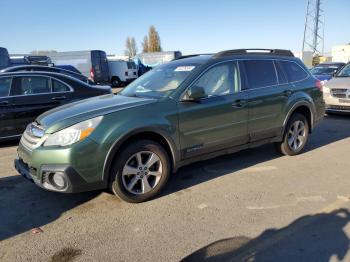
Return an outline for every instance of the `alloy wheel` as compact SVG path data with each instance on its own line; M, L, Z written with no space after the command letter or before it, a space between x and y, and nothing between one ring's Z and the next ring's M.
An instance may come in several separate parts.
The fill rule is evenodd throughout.
M305 125L303 121L297 120L291 126L288 132L288 138L287 136L288 144L291 150L296 151L301 148L304 144L306 139L306 132Z
M122 181L124 186L127 191L133 194L145 194L149 192L155 188L159 182L162 176L163 165L158 155L150 151L142 151L134 154L127 160L123 168L122 173Z

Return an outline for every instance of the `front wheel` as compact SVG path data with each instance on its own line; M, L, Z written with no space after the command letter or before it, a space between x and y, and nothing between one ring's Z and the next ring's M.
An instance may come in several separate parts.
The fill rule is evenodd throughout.
M305 116L301 114L294 114L290 119L287 124L283 137L283 141L275 144L279 152L285 155L293 156L294 155L300 154L303 150L308 140L309 132L309 124Z
M161 145L155 142L147 140L140 140L130 145L117 156L112 168L110 187L114 194L126 202L137 203L149 200L156 196L162 189L165 185L170 175L170 163L168 155Z

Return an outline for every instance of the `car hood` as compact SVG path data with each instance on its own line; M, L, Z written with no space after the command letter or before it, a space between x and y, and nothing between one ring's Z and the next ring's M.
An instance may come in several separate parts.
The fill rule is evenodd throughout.
M325 84L326 87L331 88L343 88L350 89L350 77L335 77L333 78Z
M37 118L36 122L45 128L46 133L52 133L85 120L115 112L151 103L156 103L156 99L149 98L129 97L118 95L109 94L109 95L98 96L68 104L55 108L44 113Z
M332 75L328 75L322 74L324 75L314 75L318 80L322 81L326 80L330 80L332 77Z

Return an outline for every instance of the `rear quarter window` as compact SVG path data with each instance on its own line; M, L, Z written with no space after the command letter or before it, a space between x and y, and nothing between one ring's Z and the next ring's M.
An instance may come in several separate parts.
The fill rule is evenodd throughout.
M300 66L297 63L289 61L279 61L279 63L283 69L286 75L289 82L295 82L303 80L307 78L308 77L308 73Z
M243 62L245 69L246 75L248 79L249 87L250 89L254 89L258 88L271 86L276 85L278 84L275 67L273 61L274 60L245 60Z

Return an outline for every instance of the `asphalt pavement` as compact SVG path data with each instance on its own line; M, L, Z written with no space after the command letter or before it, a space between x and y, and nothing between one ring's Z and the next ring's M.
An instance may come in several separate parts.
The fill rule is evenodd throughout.
M77 194L62 194L45 191L17 175L13 167L13 160L16 155L16 142L4 143L0 146L0 261L214 261L350 261L349 247L350 237L350 116L328 116L315 130L304 153L296 157L279 156L271 145L248 150L183 167L171 180L164 193L154 200L139 204L124 203L107 191L99 191Z

